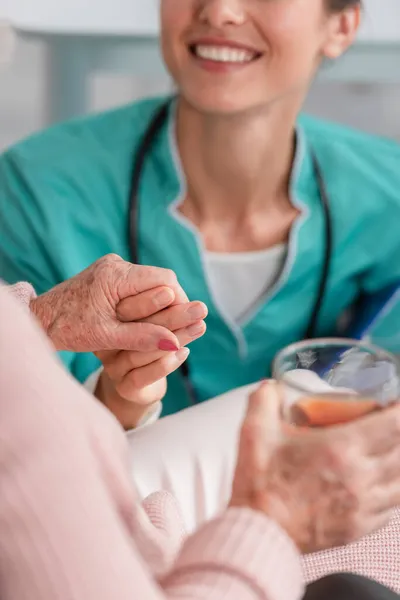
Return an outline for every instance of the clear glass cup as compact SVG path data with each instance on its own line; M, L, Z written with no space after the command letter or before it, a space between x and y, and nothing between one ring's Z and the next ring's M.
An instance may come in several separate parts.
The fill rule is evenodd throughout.
M350 339L332 338L323 338L295 343L288 346L278 353L273 364L273 377L282 384L283 396L283 419L294 425L306 427L325 427L354 420L374 411L387 407L399 401L400 391L400 364L397 357L369 343Z

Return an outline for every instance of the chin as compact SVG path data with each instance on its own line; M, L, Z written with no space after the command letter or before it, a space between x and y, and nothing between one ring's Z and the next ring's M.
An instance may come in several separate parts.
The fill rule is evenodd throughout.
M260 107L261 102L257 102L254 98L246 97L237 93L230 93L226 90L208 90L204 88L200 90L180 90L179 93L183 100L197 111L203 114L213 116L233 116L252 111Z

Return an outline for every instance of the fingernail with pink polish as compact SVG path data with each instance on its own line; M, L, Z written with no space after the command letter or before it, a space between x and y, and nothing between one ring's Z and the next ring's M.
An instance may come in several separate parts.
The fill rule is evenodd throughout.
M163 351L172 352L176 352L180 349L174 343L169 340L164 339L160 341L158 346L159 350Z

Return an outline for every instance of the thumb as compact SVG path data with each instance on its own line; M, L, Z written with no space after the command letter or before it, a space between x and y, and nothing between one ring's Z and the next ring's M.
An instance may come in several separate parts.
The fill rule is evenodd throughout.
M253 490L263 489L265 484L264 478L265 470L272 454L281 438L280 407L281 403L278 385L272 381L264 383L254 392L250 395L247 410L240 433L239 447L233 493L237 497L245 496L250 485Z
M180 343L176 336L167 328L149 323L139 322L131 323L119 323L115 329L112 336L109 336L107 340L108 348L104 347L103 350L123 350L141 352L154 352L158 350L169 352L177 352L180 348Z
M265 437L265 441L274 443L281 439L282 435L281 417L282 401L281 392L279 384L273 380L269 380L262 383L256 391L252 393L249 399L247 412L245 420L251 422L257 422L264 432Z

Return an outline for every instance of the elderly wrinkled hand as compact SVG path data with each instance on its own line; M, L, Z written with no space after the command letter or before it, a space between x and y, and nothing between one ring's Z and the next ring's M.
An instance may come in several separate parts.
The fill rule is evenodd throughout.
M109 350L125 350L141 352L168 351L178 351L180 347L178 337L168 328L157 323L147 322L145 319L174 304L188 304L188 299L172 271L160 268L134 265L125 261L116 255L107 255L97 261L84 271L35 299L31 302L31 310L38 318L57 349L79 352L89 352ZM129 314L129 321L123 318L123 314Z
M380 528L390 520L392 511L400 502L400 405L368 416L344 425L320 429L303 429L283 432L280 417L279 387L272 382L263 385L250 399L248 410L241 432L239 455L234 481L231 506L247 506L262 512L282 526L304 554L350 543Z

